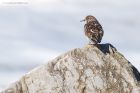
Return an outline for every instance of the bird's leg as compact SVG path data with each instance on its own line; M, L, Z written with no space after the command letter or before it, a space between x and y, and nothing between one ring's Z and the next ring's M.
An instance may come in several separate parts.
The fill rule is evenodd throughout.
M95 45L96 43L91 40L89 40L89 45Z
M89 45L93 45L94 46L99 47L99 45L100 44L96 43L96 41L89 40Z
M89 43L87 44L92 45L93 44L91 40L89 38Z
M93 44L97 47L98 47L98 43Z
M89 43L89 45L92 45L93 44L90 40Z

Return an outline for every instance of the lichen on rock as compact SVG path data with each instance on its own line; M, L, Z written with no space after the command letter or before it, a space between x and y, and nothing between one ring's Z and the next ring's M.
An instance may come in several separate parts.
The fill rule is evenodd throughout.
M62 55L61 55L45 64L31 71L23 76L20 80L16 82L10 87L9 87L1 93L140 93L140 75L136 68L120 53L110 44L102 44L97 46L91 45L86 45L85 47L72 50Z

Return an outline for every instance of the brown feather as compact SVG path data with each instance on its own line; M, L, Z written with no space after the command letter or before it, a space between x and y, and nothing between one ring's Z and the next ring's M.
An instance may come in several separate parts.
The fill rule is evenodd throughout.
M89 22L88 20L84 27L85 29L85 34L92 42L96 44L101 42L102 38L104 33L102 27L96 19L95 21L91 21Z

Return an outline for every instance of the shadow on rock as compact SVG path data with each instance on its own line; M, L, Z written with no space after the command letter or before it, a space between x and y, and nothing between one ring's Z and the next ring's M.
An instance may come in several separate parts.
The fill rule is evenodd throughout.
M103 52L104 54L109 53L115 53L113 52L117 51L115 47L109 43L105 43L107 44L99 44L98 43L97 48Z

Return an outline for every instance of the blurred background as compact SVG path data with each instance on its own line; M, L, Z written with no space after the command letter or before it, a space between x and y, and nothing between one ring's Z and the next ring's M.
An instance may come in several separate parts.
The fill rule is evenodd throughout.
M39 65L47 63L47 61L52 59L72 49L77 48L83 47L84 45L88 43L88 39L84 36L84 32L83 27L84 23L80 22L85 16L90 15L94 15L102 25L104 29L105 33L103 38L102 43L110 43L116 47L118 51L122 53L140 72L140 35L140 1L138 0L0 0L0 89L1 89L13 82L17 80L23 75L32 69Z

